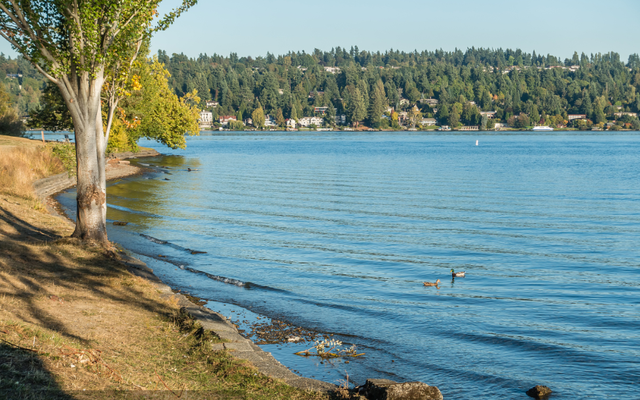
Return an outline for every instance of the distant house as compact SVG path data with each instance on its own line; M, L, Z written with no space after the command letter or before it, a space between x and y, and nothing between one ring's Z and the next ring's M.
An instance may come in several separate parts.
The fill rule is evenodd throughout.
M320 126L324 125L323 124L323 118L317 117L303 117L298 120L298 123L300 126L307 127L311 125Z
M212 125L213 121L213 116L212 112L206 111L204 110L200 112L199 125L202 127L209 127Z
M586 119L588 115L584 114L569 114L568 113L567 118L568 121Z
M458 129L458 130L463 131L478 131L479 129L479 127L477 126L463 126L459 128Z
M6 74L7 77L12 78L21 78L24 76L21 74Z
M252 118L247 118L243 121L246 127L247 126L253 125L253 121Z
M408 117L408 113L406 112L401 112L399 113L398 114L398 122L400 123L404 123L404 122Z
M315 98L317 92L318 95L324 95L324 91L312 91L311 93L310 91L308 98Z
M619 112L614 114L616 117L620 118L624 116L636 117L637 119L638 115L637 113L627 112Z
M280 95L283 95L284 94L284 90L283 89L279 89L278 91Z
M507 128L508 126L508 124L504 123L496 123L494 127L497 130L504 128Z
M496 115L497 112L495 111L482 111L479 113L483 116L487 116L488 119L494 119Z
M340 115L336 115L336 116L335 120L336 124L341 125L346 125L347 121L346 115L342 114Z
M320 113L324 115L327 112L328 108L329 107L315 107L314 110L315 113Z
M419 122L424 126L435 126L436 124L436 119L432 118L424 118Z
M428 105L431 107L435 106L438 104L438 100L436 99L430 98L428 99L421 99L420 102Z
M401 98L399 102L400 104L401 105L409 105L410 103L411 102L407 99L402 98L402 100Z
M275 118L270 115L265 115L265 122L264 126L267 127L273 127L277 126L277 124Z
M387 107L384 111L388 113L390 113L394 111L394 108L392 107Z
M219 117L219 121L222 126L228 126L229 122L232 121L237 121L237 120L236 116L232 116L226 115L228 116L221 116Z
M341 71L342 70L338 67L329 67L325 66L324 69L327 72L333 74L340 73Z
M287 119L286 122L286 128L289 129L296 129L296 121L293 119Z
M215 108L219 106L219 103L216 101L209 100L207 101L206 102L206 108Z

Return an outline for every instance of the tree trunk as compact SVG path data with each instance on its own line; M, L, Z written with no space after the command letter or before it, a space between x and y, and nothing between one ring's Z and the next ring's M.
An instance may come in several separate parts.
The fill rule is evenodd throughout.
M82 115L82 121L77 121L74 117L74 123L76 142L77 172L77 214L75 232L71 235L84 241L106 245L108 241L106 226L106 212L107 208L106 195L105 160L106 145L102 127L102 117L100 103L100 92L103 79L97 79L92 82L85 101L78 101L77 105ZM78 96L80 100L83 96Z

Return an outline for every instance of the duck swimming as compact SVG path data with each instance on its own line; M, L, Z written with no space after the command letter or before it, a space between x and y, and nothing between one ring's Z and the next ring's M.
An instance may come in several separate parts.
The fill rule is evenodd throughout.
M439 278L438 280L435 281L437 282L424 282L423 285L426 286L435 286L437 287L440 282Z
M465 277L465 272L455 272L454 269L451 269L452 277Z

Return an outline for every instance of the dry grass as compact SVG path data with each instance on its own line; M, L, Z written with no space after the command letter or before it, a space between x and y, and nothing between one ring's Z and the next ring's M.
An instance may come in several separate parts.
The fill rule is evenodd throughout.
M141 398L174 399L322 399L328 396L298 390L261 374L252 366L235 359L226 352L213 351L211 345L218 340L187 316L180 313L175 298L163 298L149 282L131 274L110 254L67 237L74 227L63 219L35 211L24 197L0 193L0 399L136 399Z
M33 184L36 180L65 171L64 167L61 161L52 153L51 148L33 141L24 142L25 139L3 137L1 142L6 146L0 146L0 193L9 194L37 202L37 200L33 192Z

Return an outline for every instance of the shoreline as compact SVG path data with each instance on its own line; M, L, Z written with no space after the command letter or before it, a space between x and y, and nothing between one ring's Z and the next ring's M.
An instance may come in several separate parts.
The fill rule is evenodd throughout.
M120 253L121 261L131 273L152 283L164 297L174 296L183 310L201 324L204 329L212 331L219 338L228 342L213 346L215 350L228 350L232 356L238 359L248 361L262 373L272 378L280 379L290 386L305 390L312 390L318 392L331 392L339 389L337 385L322 381L297 375L281 363L270 353L263 350L250 339L245 339L231 321L221 314L196 303L187 295L180 293L164 283L144 262L136 258L136 254L127 250L132 256ZM72 222L62 211L58 203L53 196L76 185L76 177L69 177L67 173L63 173L34 182L34 189L37 196L42 200L50 214L68 221ZM145 173L147 169L130 165L128 161L107 164L107 182L118 179ZM112 155L113 159L128 159L158 156L162 154L154 150L147 150L140 153L121 153ZM122 244L118 245L124 248Z

